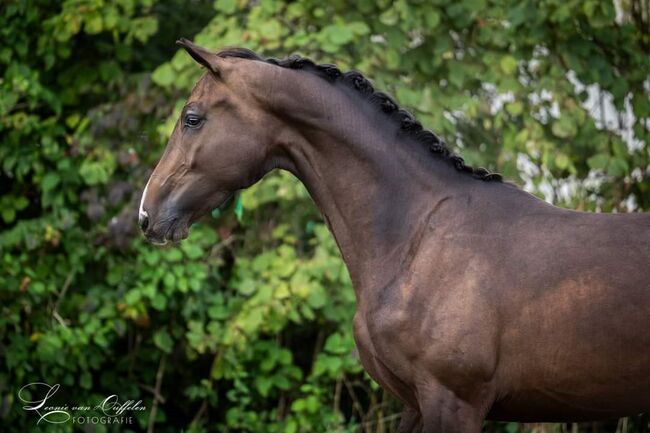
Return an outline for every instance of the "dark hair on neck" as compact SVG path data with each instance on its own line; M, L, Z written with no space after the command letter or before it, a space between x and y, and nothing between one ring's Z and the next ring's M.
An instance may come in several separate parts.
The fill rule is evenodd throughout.
M229 48L216 53L221 58L237 58L261 61L289 69L303 69L314 73L331 82L341 82L356 90L373 104L377 106L394 120L402 131L414 139L426 145L431 152L452 164L457 170L471 175L475 178L485 181L491 181L502 182L502 176L497 173L493 173L482 167L476 168L466 165L462 157L453 153L442 139L431 131L423 128L420 122L409 112L399 107L395 100L386 94L375 90L369 80L357 71L341 72L335 65L327 64L316 64L311 60L297 55L293 55L285 59L263 58L251 50L244 48Z

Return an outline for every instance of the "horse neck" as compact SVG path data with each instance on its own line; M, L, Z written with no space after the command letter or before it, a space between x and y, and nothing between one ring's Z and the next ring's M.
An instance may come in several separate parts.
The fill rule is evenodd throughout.
M348 89L296 71L291 71L293 76L289 87L275 99L274 110L287 127L276 136L280 157L276 165L290 171L303 182L322 213L340 249L358 295L365 287L383 285L398 277L417 237L422 235L421 231L429 222L431 209L455 188L454 179L458 179L458 174L446 164L432 156L422 144L398 134L396 125L386 125L387 116Z

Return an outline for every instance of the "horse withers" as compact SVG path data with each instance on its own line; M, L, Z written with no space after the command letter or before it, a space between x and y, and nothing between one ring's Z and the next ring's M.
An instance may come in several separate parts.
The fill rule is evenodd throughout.
M332 65L318 65L305 58L263 59L246 49L228 49L215 54L182 39L179 43L207 70L189 97L163 155L145 187L138 216L146 238L155 243L185 239L192 222L276 168L288 170L304 183L323 215L339 247L350 274L357 298L354 333L362 364L372 377L405 404L399 432L479 432L484 419L523 421L571 421L603 419L635 414L650 409L650 214L594 214L554 208L484 169L469 167L434 134L426 130L391 98L375 89L359 72L342 72Z

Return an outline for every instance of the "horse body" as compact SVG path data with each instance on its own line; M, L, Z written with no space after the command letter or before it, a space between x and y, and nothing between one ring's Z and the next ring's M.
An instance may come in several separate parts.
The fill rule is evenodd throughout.
M525 217L514 232L517 251L507 258L510 267L511 281L520 281L500 298L503 317L501 382L508 392L500 405L495 408L495 414L553 421L603 419L639 413L650 408L650 354L647 349L650 337L640 330L650 326L650 290L647 271L650 260L650 219L647 214L623 215L585 214L548 207L548 211Z
M484 419L551 421L611 418L650 409L650 297L647 271L650 263L650 215L617 215L591 214L557 209L508 184L474 179L494 179L487 172L468 168L448 152L435 136L423 134L413 120L384 95L375 93L359 75L344 75L328 66L319 67L299 59L292 63L265 62L247 51L229 51L215 55L184 40L183 45L194 58L210 70L197 85L142 198L140 220L147 238L156 241L186 237L188 225L235 190L249 186L275 167L291 171L305 184L332 232L348 268L357 298L354 333L363 366L376 381L406 404L400 432L479 432Z
M650 297L647 272L650 261L650 218L645 214L625 215L590 214L556 209L523 192L502 190L497 197L485 191L493 186L478 184L469 201L465 195L447 200L436 216L448 224L436 225L436 217L431 218L426 239L402 278L389 288L378 288L372 305L357 313L355 328L365 368L377 379L407 404L418 408L423 396L443 386L465 401L475 401L479 412L485 410L489 419L527 421L569 421L611 418L637 413L650 408L650 336L638 331L650 326ZM472 206L485 206L480 220L473 219L479 214L468 211Z

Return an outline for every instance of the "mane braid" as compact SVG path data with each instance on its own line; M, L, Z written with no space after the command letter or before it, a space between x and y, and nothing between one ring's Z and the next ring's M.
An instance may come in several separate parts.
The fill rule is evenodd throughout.
M218 52L217 56L224 58L237 58L261 61L289 69L303 69L316 74L331 82L341 82L359 92L373 104L377 106L398 124L401 131L412 138L424 144L434 154L453 165L457 170L471 175L475 178L485 181L502 182L501 174L491 172L482 167L476 168L467 165L462 157L453 153L442 139L430 130L423 129L421 123L408 111L399 107L396 101L385 93L375 90L369 80L357 71L341 72L335 65L327 64L317 64L311 60L297 55L292 55L286 59L264 58L260 56L253 51L245 48L230 48Z

